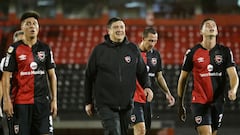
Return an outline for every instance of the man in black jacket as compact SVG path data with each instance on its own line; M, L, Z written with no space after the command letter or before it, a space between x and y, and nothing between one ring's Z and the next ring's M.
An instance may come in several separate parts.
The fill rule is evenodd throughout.
M86 71L85 88L85 93L86 103L85 110L89 116L93 115L93 104L95 104L96 109L101 119L104 130L104 135L127 135L128 126L130 118L131 111L133 104L133 97L136 87L136 78L144 89L146 95L149 101L154 96L148 91L151 91L150 86L151 85L148 77L146 67L139 50L136 45L128 41L126 37L124 21L120 18L114 17L109 20L107 26L108 34L104 36L105 41L95 47L90 57L88 62Z

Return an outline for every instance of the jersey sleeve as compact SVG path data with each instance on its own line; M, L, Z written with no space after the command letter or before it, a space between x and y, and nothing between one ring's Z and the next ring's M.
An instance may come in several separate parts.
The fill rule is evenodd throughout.
M160 53L157 51L156 50L158 62L157 68L157 72L163 71L163 65Z
M16 47L15 47L11 45L8 49L5 60L3 66L3 71L7 71L12 72L17 71L16 52Z
M189 72L193 69L193 51L190 49L188 49L185 54L182 67L182 70Z
M235 62L233 56L233 54L230 48L227 48L226 55L226 60L227 64L226 62L226 68L233 66L235 66Z
M49 48L48 47L48 52L46 53L48 53L46 61L46 65L47 69L51 69L56 67L53 54L52 50Z
M6 57L2 58L1 60L0 69L2 73L3 71L4 62L6 58Z

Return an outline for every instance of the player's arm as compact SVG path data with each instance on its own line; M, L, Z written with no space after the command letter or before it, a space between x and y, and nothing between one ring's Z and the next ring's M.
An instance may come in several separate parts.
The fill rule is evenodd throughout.
M4 71L3 74L2 80L3 96L3 107L4 113L5 111L8 117L12 117L14 112L13 113L13 108L10 96L10 78L12 74L12 72Z
M170 91L168 87L164 77L162 73L162 71L160 71L159 73L158 71L156 78L159 85L162 89L165 94L167 99L169 103L169 106L171 106L175 104L175 100Z
M50 69L49 68L48 73L49 79L51 91L52 96L51 107L51 112L54 118L55 117L57 116L57 79L56 75L55 70L54 68Z
M239 80L238 75L236 71L236 69L233 65L232 67L227 68L227 72L229 77L230 85L230 90L228 92L228 97L230 100L234 100L236 99L236 95L239 84Z
M0 104L1 105L2 100L3 92L2 85L2 81L0 77ZM0 107L0 119L3 115L2 114L2 110L1 106Z
M91 54L88 61L85 74L84 88L85 100L85 110L88 116L93 116L94 112L93 95L93 84L94 84L97 73L97 53L98 49L96 48L95 47Z
M178 82L177 90L178 100L179 116L180 120L184 122L186 119L186 111L184 105L184 99L186 88L187 78L189 73L183 70L182 69Z

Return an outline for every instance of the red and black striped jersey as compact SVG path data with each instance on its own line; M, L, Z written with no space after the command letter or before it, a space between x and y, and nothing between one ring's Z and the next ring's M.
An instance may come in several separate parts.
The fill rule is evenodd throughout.
M214 102L219 101L223 102L224 98L224 91L226 88L227 81L227 76L226 69L229 67L235 66L235 64L231 50L229 48L222 45L216 44L215 47L210 50L205 49L202 45L198 44L196 46L191 49L187 50L184 60L182 68L182 70L189 72L192 71L193 79L192 101L194 103L210 103Z
M154 93L154 91L155 87L153 87L155 84L155 78L157 73L161 71L162 71L162 63L160 54L157 50L153 49L147 52L141 52L141 55L146 65L148 73L149 78L150 77L152 87L151 85L151 88ZM134 100L135 102L144 103L146 102L146 97L144 93L144 91L140 84L137 81L136 83L136 90L134 96Z
M54 68L55 68L55 63L53 57L52 51L48 45L39 41L37 41L37 43L31 47L30 48L27 44L26 46L22 41L18 41L18 42L12 44L8 49L8 50L4 64L4 71L8 71L13 73L12 77L11 86L11 97L14 103L17 104L33 104L35 99L40 99L38 100L49 98L48 74L48 70Z

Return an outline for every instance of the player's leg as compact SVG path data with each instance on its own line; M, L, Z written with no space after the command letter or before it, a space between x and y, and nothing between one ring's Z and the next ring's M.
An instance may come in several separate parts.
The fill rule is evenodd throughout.
M224 107L223 102L219 102L221 103L215 103L212 107L212 123L213 121L212 127L212 131L213 131L212 135L217 135L217 132L218 130L221 126L223 118L223 113Z
M14 107L14 114L12 118L8 118L8 122L9 134L12 135L30 135L30 130L31 124L30 126L32 115L32 111L31 111L33 106L31 105L19 104L15 104Z
M131 111L133 111L131 109L133 108L128 108L130 109L126 109L122 110L119 112L120 118L121 133L121 135L128 135L128 132L130 120Z
M49 135L50 131L49 133L49 127L50 127L49 123L50 105L48 100L46 98L46 101L38 101L36 100L33 106L34 106L32 112L33 110L33 114L31 128L31 134L38 135Z
M9 134L8 123L8 119L5 113L3 115L2 121L3 135L11 135Z
M130 122L133 128L134 135L145 135L146 131L144 117L144 112L143 107L144 109L144 103L142 103L134 102L134 108L131 115L131 122Z
M212 130L211 125L203 125L201 126L197 126L197 129L198 135L212 135Z
M133 126L133 131L134 135L145 135L146 130L145 127L145 123L144 122L140 122L136 124Z
M144 106L144 115L145 123L146 131L146 135L149 135L150 133L151 128L152 114L151 102L146 102L146 104Z
M121 135L120 119L119 112L115 111L114 111L108 107L99 107L98 109L97 107L97 112L102 122L102 125L104 129L104 135Z
M211 105L207 104L201 104L193 103L191 107L194 118L194 120L197 132L198 132L198 135L212 135L212 129L211 124L212 126L211 111Z

